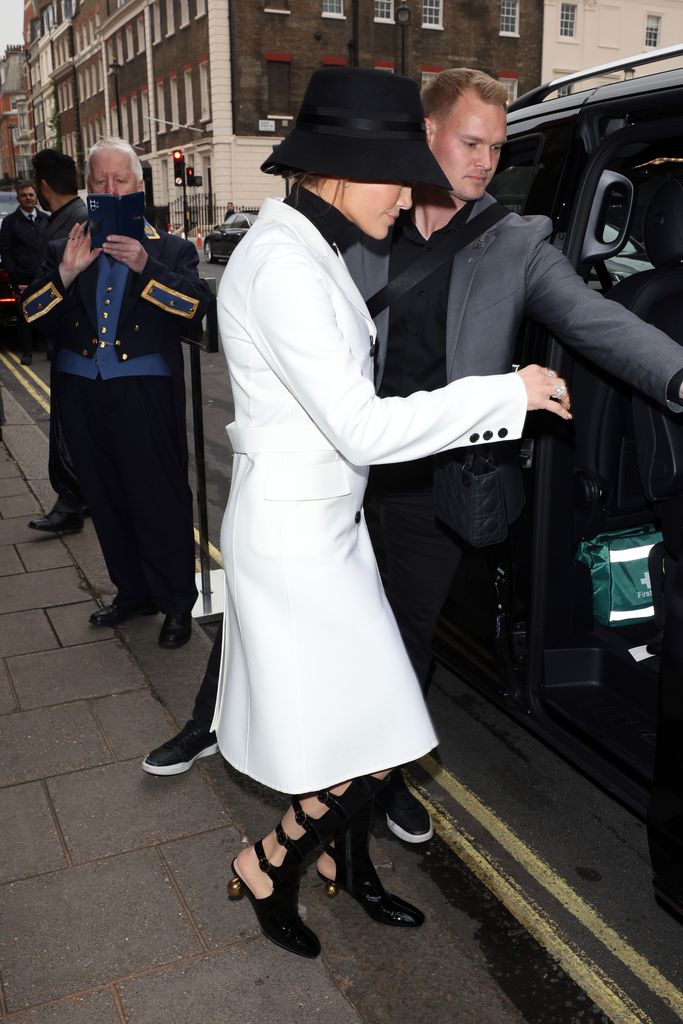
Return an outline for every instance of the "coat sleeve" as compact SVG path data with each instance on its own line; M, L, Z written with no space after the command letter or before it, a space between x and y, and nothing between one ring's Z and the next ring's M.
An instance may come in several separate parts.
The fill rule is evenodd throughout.
M585 284L565 257L544 239L549 223L545 218L532 218L538 223L530 225L526 269L526 313L549 328L568 346L602 368L675 411L680 411L681 405L667 401L666 392L671 378L683 368L683 350L674 340L615 302L611 302Z
M199 276L198 269L199 260L196 248L185 240L175 240L167 244L157 258L149 252L146 265L139 276L138 285L140 298L165 312L171 320L201 321L206 312L213 297L206 282Z
M64 286L59 273L59 266L66 241L50 242L43 261L39 277L28 286L22 297L22 309L25 320L29 323L35 323L43 330L50 330L60 317L72 307L80 304L74 282L68 290Z
M350 351L350 339L345 336L338 323L330 278L307 249L272 246L251 275L246 297L246 333L272 371L338 451L354 465L412 460L447 449L506 437L510 439L521 436L526 410L526 389L517 374L462 379L434 392L418 392L407 398L378 398L372 381L363 376L359 362ZM221 288L221 331L224 337L231 332L226 300L230 290Z

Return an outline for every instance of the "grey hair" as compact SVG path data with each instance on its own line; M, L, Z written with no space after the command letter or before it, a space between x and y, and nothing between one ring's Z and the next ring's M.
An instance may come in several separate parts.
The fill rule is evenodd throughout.
M90 166L93 156L103 152L112 151L123 153L129 157L131 168L138 180L142 180L143 176L142 166L139 158L132 146L126 141L117 137L106 137L97 141L90 149L87 155L84 175L87 183L90 170Z

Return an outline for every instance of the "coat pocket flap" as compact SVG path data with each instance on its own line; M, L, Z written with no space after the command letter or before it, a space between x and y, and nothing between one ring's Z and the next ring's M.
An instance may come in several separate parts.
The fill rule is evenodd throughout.
M270 467L265 481L264 499L274 501L304 501L338 497L349 494L351 490L343 462L338 461L305 465L288 463Z

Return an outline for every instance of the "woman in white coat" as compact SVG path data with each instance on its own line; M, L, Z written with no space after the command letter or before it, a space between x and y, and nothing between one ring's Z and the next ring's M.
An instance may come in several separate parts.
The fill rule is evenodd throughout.
M402 927L422 924L422 912L382 889L367 852L370 802L390 768L421 757L438 743L422 695L383 591L362 511L369 464L409 460L472 443L477 436L520 436L528 408L544 408L569 417L565 385L539 366L500 376L460 380L437 391L379 400L373 386L374 325L338 251L348 232L361 230L372 238L383 239L401 210L411 206L411 181L450 187L426 145L417 85L408 79L364 69L326 68L313 73L293 130L263 168L295 177L295 187L286 202L266 200L257 221L232 256L218 292L219 324L231 378L236 420L227 429L234 451L232 483L220 539L228 585L223 660L214 724L221 752L234 767L273 789L297 795L277 829L235 858L229 891L233 899L248 893L264 934L286 949L311 958L320 952L319 940L297 915L299 865L308 852L327 840L317 866L331 893L342 887L377 921Z

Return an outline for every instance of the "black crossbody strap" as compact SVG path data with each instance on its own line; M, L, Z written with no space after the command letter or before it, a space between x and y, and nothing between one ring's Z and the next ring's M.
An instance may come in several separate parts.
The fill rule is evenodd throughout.
M380 312L401 296L409 292L468 244L504 217L511 211L496 202L488 207L471 220L466 222L462 229L447 233L432 250L390 281L367 300L366 304L371 317L375 318Z

